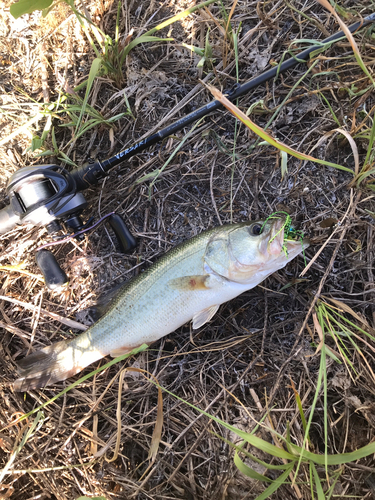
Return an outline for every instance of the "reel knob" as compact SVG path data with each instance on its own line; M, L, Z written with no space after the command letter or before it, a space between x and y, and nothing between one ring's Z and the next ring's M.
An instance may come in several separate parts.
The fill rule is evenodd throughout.
M123 219L117 214L113 214L109 217L108 222L115 233L119 243L121 253L128 253L135 249L137 244L136 240L130 232L125 223Z
M43 249L36 252L36 261L39 268L42 273L47 287L51 290L55 290L59 288L68 282L68 278L66 274L60 267L54 255L48 250Z

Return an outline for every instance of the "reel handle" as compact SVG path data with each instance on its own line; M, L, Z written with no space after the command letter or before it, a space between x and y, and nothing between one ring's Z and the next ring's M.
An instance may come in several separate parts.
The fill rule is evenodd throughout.
M59 265L53 253L45 249L41 249L36 252L36 261L39 268L43 275L45 283L48 289L55 290L69 282L68 278L66 274ZM122 218L118 214L113 214L109 217L108 221L116 236L122 253L130 253L136 246L136 240L130 232Z

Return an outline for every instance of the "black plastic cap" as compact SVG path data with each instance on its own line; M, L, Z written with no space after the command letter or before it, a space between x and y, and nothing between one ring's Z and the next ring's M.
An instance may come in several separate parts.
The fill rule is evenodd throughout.
M114 214L110 216L108 221L110 225L115 233L119 243L121 253L129 253L136 248L137 242L133 236L130 232L122 218L118 214Z
M40 250L36 253L36 261L39 268L42 273L47 287L51 290L55 290L62 286L68 282L68 278L66 274L60 267L56 260L55 256L49 251L44 249Z

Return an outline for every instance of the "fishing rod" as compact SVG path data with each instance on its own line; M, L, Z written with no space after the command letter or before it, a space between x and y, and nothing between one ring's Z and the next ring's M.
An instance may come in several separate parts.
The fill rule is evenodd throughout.
M55 164L37 165L21 168L10 177L7 188L10 204L0 211L0 235L5 234L18 225L31 224L35 226L45 226L50 234L55 234L62 230L61 223L72 233L62 239L73 238L81 239L84 233L107 218L120 243L120 250L125 253L132 251L137 243L119 214L109 214L92 226L92 218L85 225L80 217L88 202L81 192L91 186L95 186L99 181L107 176L112 168L150 147L212 112L222 108L222 104L217 100L213 100L204 106L192 112L154 134L136 143L104 161L99 160L78 167L69 172L65 168ZM243 84L235 84L227 94L228 98L232 101L303 62L307 62L313 52L323 50L345 35L342 30L320 42L308 48ZM67 275L60 269L53 254L44 248L57 243L55 242L43 246L37 252L37 263L43 274L48 288L54 289L67 282ZM375 12L361 21L355 23L348 27L351 33L374 22Z
M210 113L224 107L219 101L214 100L206 105L194 111L172 124L164 128L158 132L124 150L112 157L102 162L98 161L91 165L91 167L81 167L75 170L73 174L80 189L85 189L91 185L95 185L98 181L106 176L108 171L117 165L157 143ZM318 45L314 45L297 54L280 64L266 71L242 85L236 83L231 90L226 93L228 99L232 101L281 74L302 62L306 62L309 58L310 54L328 45L345 36L344 32L341 31L325 39ZM352 34L359 29L368 25L375 21L375 12L361 21L355 23L348 28Z

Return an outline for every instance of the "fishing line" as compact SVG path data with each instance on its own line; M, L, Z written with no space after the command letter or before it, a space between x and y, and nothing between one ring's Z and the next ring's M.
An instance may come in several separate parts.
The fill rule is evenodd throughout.
M77 232L73 234L63 237L63 238L56 241L47 243L39 247L38 247L36 251L38 251L51 246L55 246L69 241L74 238L83 234L93 229L103 222L105 219L115 214L115 212L110 212L99 219L96 223Z

